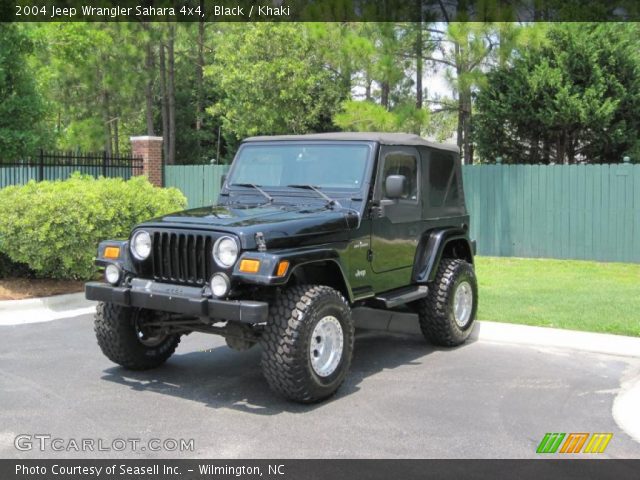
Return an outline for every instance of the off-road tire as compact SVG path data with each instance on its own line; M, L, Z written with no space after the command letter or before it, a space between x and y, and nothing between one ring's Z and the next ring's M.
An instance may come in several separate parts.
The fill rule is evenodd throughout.
M106 357L125 368L132 370L145 370L155 368L163 364L174 352L180 341L180 335L168 335L159 345L151 346L145 345L139 341L135 324L136 315L141 313L136 309L115 304L99 302L97 306L94 324L94 329L98 344Z
M282 289L270 306L268 323L261 337L263 373L271 389L291 400L303 403L313 403L327 398L335 393L343 382L350 367L353 352L354 338L354 326L349 305L340 292L327 286L317 285L297 285ZM312 367L310 349L311 336L317 323L328 315L335 317L340 324L343 334L343 348L341 358L334 372L325 377L318 376Z
M465 342L472 330L477 310L478 300L477 282L473 266L464 260L448 258L443 258L439 264L435 279L429 286L429 292L427 297L416 302L421 330L424 336L430 343L441 346L456 346ZM470 284L473 295L473 300L470 318L466 325L462 328L456 323L453 306L455 293L458 286L463 280Z

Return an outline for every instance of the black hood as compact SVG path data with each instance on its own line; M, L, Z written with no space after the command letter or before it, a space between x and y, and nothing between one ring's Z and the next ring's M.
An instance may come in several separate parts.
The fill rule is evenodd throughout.
M232 233L240 237L243 248L255 248L255 233L262 232L269 248L286 247L305 244L313 238L314 242L323 241L317 238L329 236L329 241L342 241L348 239L348 230L358 227L359 216L354 210L341 208L331 209L323 206L283 204L285 205L240 206L217 205L192 209L174 213L145 222L142 226L148 226L156 228L176 228L221 231Z

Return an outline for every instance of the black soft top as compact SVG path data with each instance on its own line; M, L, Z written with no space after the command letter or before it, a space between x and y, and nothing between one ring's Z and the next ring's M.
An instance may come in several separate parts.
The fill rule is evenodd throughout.
M458 153L460 149L455 145L430 142L415 134L399 133L371 132L334 132L330 133L322 133L299 135L256 136L247 138L242 142L288 141L326 140L329 141L372 141L383 145L412 146L424 146L437 149L452 151Z

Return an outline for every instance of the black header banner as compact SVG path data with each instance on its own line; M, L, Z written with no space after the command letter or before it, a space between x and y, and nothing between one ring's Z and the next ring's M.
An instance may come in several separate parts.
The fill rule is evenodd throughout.
M401 479L406 480L432 478L441 480L478 479L517 479L521 480L558 479L614 479L618 480L637 479L640 466L640 460L554 460L382 460L149 460L102 460L0 460L0 478L4 480L76 480L80 479L111 480L193 480L216 479L311 480Z
M256 21L281 22L299 21L356 22L461 22L465 21L504 22L562 21L569 22L587 21L591 22L610 21L614 22L639 21L640 3L636 0L181 0L5 0L0 4L0 22L134 21L171 22L252 22Z

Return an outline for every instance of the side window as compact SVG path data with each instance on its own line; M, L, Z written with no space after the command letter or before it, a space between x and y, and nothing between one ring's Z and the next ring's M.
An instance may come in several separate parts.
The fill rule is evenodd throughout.
M453 154L444 152L432 151L429 163L429 203L431 207L453 206L457 206L459 202L459 189L455 166L455 158Z
M390 175L405 175L407 182L407 189L406 193L402 198L413 201L417 201L418 195L418 179L417 160L415 156L402 152L391 152L385 156L383 174L382 178L385 179ZM386 194L384 180L382 186L384 197Z

